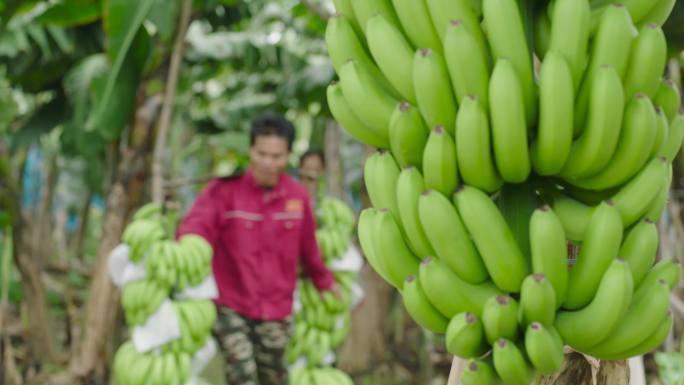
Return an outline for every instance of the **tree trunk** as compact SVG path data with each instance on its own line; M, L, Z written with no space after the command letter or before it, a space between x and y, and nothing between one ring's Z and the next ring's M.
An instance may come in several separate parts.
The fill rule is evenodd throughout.
M106 344L113 332L118 306L118 292L110 280L107 268L107 256L120 242L120 238L125 225L128 207L128 201L125 189L121 182L117 182L112 187L108 196L107 209L103 222L103 237L100 244L87 306L86 321L84 332L84 340L79 352L75 352L70 363L70 373L79 377L84 377L94 371L99 375L104 375L104 364L107 360L107 353Z
M343 171L340 157L341 139L341 134L339 125L334 120L330 119L326 122L325 139L326 171L327 189L327 193L332 196L342 199L343 197L343 188L344 184L343 177Z
M364 283L365 297L358 307L353 310L350 332L345 342L340 349L338 362L341 369L352 374L369 371L376 364L383 361L389 352L386 339L386 319L391 303L392 288L387 284L366 264L360 272L360 282Z
M184 0L183 2L179 25L176 35L170 64L165 93L153 155L152 172L152 201L162 205L165 198L163 185L164 177L165 154L168 132L170 128L172 118L173 106L175 100L177 84L185 45L185 36L191 18L192 10L192 0Z
M93 192L89 189L84 199L83 206L81 210L81 219L77 230L75 242L75 254L77 258L83 260L85 255L84 246L87 233L90 216L90 212Z
M24 291L24 301L28 309L29 347L33 359L43 362L56 362L57 358L47 304L44 285L41 279L41 271L36 257L38 250L33 249L33 243L28 219L22 213L19 204L21 197L21 189L18 176L12 174L9 164L9 154L4 152L0 149L0 195L0 206L9 212L12 222L12 234L13 256L16 265L21 275ZM23 162L19 170L23 170Z

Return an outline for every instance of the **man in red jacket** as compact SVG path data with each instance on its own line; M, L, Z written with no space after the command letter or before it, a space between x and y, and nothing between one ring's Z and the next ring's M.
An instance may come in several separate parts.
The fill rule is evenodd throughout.
M218 310L215 333L225 357L227 381L229 385L287 385L287 369L284 362L285 349L290 336L292 303L299 263L318 289L338 291L332 274L326 267L319 253L315 237L316 226L307 190L285 173L295 133L293 125L282 117L274 115L265 115L253 121L250 137L250 165L243 175L212 180L199 196L179 227L178 236L189 233L203 236L214 248L212 266L220 296L215 300Z

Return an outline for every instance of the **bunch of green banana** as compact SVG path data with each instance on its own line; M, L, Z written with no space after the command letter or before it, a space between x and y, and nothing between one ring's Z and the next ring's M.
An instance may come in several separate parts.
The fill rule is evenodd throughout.
M294 315L295 330L287 348L287 360L291 364L301 357L306 357L308 366L319 365L327 353L337 348L345 339L349 331L351 318L350 308L352 299L351 290L351 285L355 278L356 273L346 272L335 272L335 278L342 289L341 299L331 292L319 293L311 281L307 279L301 279L298 283L298 297L301 307Z
M339 13L325 35L341 86L329 99L334 111L346 107L338 120L358 139L381 150L367 158L363 175L372 206L359 215L358 237L367 260L380 276L401 292L406 310L418 324L436 333L445 333L448 351L473 360L464 374L463 384L528 384L536 374L552 373L562 366L564 345L602 359L620 359L656 348L673 320L666 307L667 295L677 282L679 266L671 261L657 262L657 222L666 206L672 179L672 163L684 141L684 115L680 115L681 95L675 83L664 78L668 47L661 27L674 7L675 0L554 0L522 9L517 0L438 0L416 1L386 0L336 0ZM534 55L541 60L537 69L532 65ZM580 248L576 256L567 249Z
M351 378L344 372L338 369L329 366L320 368L301 366L292 370L289 377L288 382L289 385L352 385L354 384Z
M129 326L144 324L148 317L157 310L164 300L168 298L170 291L168 286L161 285L155 280L147 279L133 281L127 284L122 288L121 297L121 303L123 308L126 321Z
M134 262L139 262L149 250L154 243L168 238L163 225L160 221L152 219L136 219L126 227L122 235L122 243L128 245L130 249L129 259Z
M216 307L211 300L182 300L172 302L178 316L181 333L181 337L167 345L170 350L175 351L183 351L192 355L205 344L207 339L211 336L211 331L217 316L216 311Z
M338 271L334 273L335 281L341 289L340 298L328 291L320 293L309 279L299 279L297 286L297 298L300 305L294 314L294 332L287 348L286 359L291 364L295 364L299 358L306 358L306 367L299 367L291 374L290 383L297 384L306 384L308 380L312 384L348 384L341 379L347 378L345 374L323 363L325 356L341 345L345 340L351 325L352 285L356 279L357 273L349 271ZM356 219L351 208L341 200L329 197L323 197L318 200L316 206L318 228L315 235L325 261L329 266L334 260L341 259L350 246Z
M191 358L189 354L185 352L171 353L173 352L157 353L152 352L146 353L139 353L134 346L130 341L121 345L115 355L112 369L118 385L183 385L191 378Z
M198 285L208 276L212 274L211 268L212 248L202 237L190 234L184 236L177 242L170 239L168 235L174 233L172 224L174 216L163 212L159 205L147 204L135 213L132 221L124 231L122 241L131 248L131 261L143 261L146 272L146 278L129 282L122 287L121 302L128 325L132 327L144 324L163 302L188 286ZM217 316L213 300L172 300L179 322L181 337L169 342L151 352L139 353L131 341L125 342L116 353L113 364L113 372L119 385L151 384L155 385L186 384L191 378L191 359L196 352L205 345Z

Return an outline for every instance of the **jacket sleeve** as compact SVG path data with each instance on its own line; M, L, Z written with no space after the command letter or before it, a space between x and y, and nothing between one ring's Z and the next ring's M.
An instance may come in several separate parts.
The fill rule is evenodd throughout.
M301 245L303 266L306 273L312 280L315 286L320 290L326 290L331 288L334 282L334 277L332 273L326 266L320 253L315 236L316 225L309 201L306 198L304 208L304 216L301 235Z
M194 234L203 237L215 249L216 239L216 230L218 227L218 217L220 197L218 196L219 184L219 180L212 180L199 195L177 229L176 237L177 239L186 234Z

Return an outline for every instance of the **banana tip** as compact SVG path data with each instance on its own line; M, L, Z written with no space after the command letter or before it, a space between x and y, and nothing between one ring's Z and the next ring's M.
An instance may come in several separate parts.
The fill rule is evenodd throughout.
M399 105L399 110L402 112L407 112L410 108L410 103L409 103L406 101L402 101Z
M551 210L551 207L547 204L545 204L537 209L541 210L539 211L547 212Z
M440 125L438 125L434 128L434 132L437 134L443 134L445 130L444 126Z
M501 348L505 348L507 346L508 342L506 339L501 338L495 343Z
M536 273L533 275L533 279L537 282L541 282L545 280L546 278L544 274L542 273Z
M424 265L425 265L429 264L432 261L433 257L431 256L427 256L420 262Z
M478 371L479 369L479 368L476 362L472 361L473 362L470 362L468 366L468 370L473 371Z
M421 195L424 196L426 196L431 195L433 190L431 189L425 189L427 190L423 191Z
M423 48L419 49L419 54L424 57L430 56L432 54L432 50L428 48Z
M462 21L459 19L454 19L450 21L450 25L456 27L462 25Z
M531 329L537 331L541 329L541 324L538 322L533 322L530 326Z
M609 206L614 206L615 204L613 200L612 199L608 199L604 202Z
M414 281L416 280L416 276L414 275L411 275L407 276L405 281L409 283Z
M501 305L507 305L509 304L511 299L509 296L503 295L498 295L496 298L497 303Z
M465 315L465 320L467 324L474 324L477 320L477 318L473 313L467 312Z

